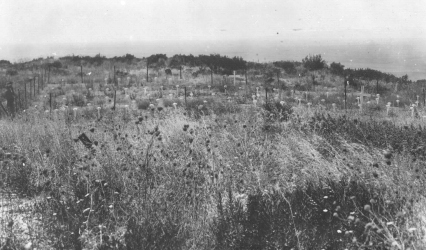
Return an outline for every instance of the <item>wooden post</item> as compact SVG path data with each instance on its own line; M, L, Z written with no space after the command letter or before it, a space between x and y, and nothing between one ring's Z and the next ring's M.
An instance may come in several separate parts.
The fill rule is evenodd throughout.
M148 75L149 71L148 73L149 63L148 59L147 57L147 62L146 75L146 81L148 84L148 78L149 80Z
M35 98L35 76L33 79L33 83L34 93L33 94Z
M28 105L27 102L27 91L26 82L24 82L24 90L25 94L24 92L25 100L25 109L26 109Z
M246 86L248 84L247 75L247 69L245 69L245 80Z
M182 66L180 64L180 79L182 79Z
M187 104L186 96L187 94L186 89L186 85L184 88L185 100L185 107Z
M116 104L116 90L114 90L114 105L112 109L115 110Z
M346 113L347 98L347 83L348 82L344 81L344 89L345 101L344 105L345 111ZM348 79L347 77L346 79Z
M81 82L84 83L83 75L82 64L80 65L81 67Z
M212 68L210 68L211 70L211 85L213 85L213 73Z
M48 79L47 84L50 84L50 64L48 67Z
M113 83L115 87L117 85L116 80L116 68L114 64L113 69L113 81L114 79Z
M38 78L37 89L38 87L38 95L40 92L40 76L36 77Z
M22 105L20 95L20 91L18 88L18 101L19 105L16 105L21 108L19 109L22 109Z
M265 102L267 105L268 97L267 86L266 88L265 86Z
M50 101L49 99L50 107L50 114L51 116L52 108L52 94L50 91Z

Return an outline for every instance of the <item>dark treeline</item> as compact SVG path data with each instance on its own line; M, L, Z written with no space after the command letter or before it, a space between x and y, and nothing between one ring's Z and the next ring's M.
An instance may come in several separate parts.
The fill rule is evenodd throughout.
M131 54L127 54L123 56L108 58L100 54L93 56L67 55L56 60L52 57L34 59L28 62L22 62L12 63L6 60L0 60L0 68L5 68L10 75L16 74L15 70L25 70L35 68L52 68L58 70L65 69L69 66L101 66L104 62L115 63L119 63L142 67L146 67L147 62L149 68L167 68L176 69L188 67L198 67L200 73L210 73L210 71L216 74L231 74L234 70L241 73L246 70L250 70L257 74L276 75L276 71L282 73L289 75L295 75L312 71L325 70L332 74L341 76L353 80L383 81L387 83L392 82L411 83L407 75L401 77L397 77L391 74L372 69L366 68L355 69L347 68L343 65L339 63L333 62L329 65L321 58L321 55L310 55L305 57L301 62L295 61L277 61L270 63L263 63L249 62L240 57L230 57L217 54L203 55L197 55L199 56L178 54L168 58L166 54L155 54L145 58L138 58Z

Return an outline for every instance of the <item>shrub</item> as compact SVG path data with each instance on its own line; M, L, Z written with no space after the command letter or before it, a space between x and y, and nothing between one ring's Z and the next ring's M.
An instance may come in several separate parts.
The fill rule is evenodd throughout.
M293 112L292 106L286 103L282 102L283 103L277 102L269 102L265 104L264 103L263 107L265 111L264 116L265 120L270 122L275 121L286 121L290 118L289 117Z
M304 67L309 70L320 70L326 67L326 64L324 60L322 59L321 54L317 54L319 55L310 55L305 57L302 61Z

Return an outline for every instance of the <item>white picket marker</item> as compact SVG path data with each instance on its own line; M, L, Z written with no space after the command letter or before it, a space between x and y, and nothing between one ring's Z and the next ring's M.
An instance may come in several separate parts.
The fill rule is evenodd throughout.
M390 106L391 108L391 104L389 101L386 106L387 114L387 116L389 116Z
M97 107L97 115L99 120L101 118L101 114L100 113L101 107Z
M77 117L77 111L78 109L77 108L73 108L73 116L75 121Z

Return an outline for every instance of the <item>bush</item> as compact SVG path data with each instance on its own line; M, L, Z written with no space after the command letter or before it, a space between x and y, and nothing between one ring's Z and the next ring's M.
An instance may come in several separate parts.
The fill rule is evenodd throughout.
M280 103L281 102L269 102L265 104L264 103L263 107L266 112L264 113L265 119L265 120L270 122L277 121L287 121L293 112L292 106L284 102Z
M302 61L304 67L309 70L320 70L326 67L326 63L325 62L322 58L320 54L316 55L310 55L305 57Z

